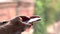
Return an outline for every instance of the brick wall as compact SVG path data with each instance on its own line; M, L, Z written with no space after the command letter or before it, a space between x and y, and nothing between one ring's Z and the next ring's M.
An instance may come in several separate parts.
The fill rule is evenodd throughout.
M11 0L7 1L9 0L4 1L6 0L2 0L2 3L1 0L0 1L0 21L7 20L8 20L16 16L18 15L16 14L24 16L32 16L34 13L34 3L30 1L33 1L31 0L28 1L26 0L28 2L25 2L25 0L24 1L20 1L19 10L18 12L17 9L18 4L15 2L14 2Z
M30 16L34 15L34 0L20 0L20 7L19 12L20 10L19 15Z
M16 8L17 4L15 3L0 3L0 21L7 20L8 20L16 16Z

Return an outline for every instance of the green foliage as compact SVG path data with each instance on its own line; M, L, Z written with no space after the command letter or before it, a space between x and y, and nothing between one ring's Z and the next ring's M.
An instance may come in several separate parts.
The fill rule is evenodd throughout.
M56 21L59 20L60 20L60 0L36 0L36 6L34 7L36 7L35 11L35 15L39 15L41 17L41 21L37 23L36 22L34 26L35 26L34 29L35 27L35 31L34 34L47 34L46 27L50 24L51 24Z

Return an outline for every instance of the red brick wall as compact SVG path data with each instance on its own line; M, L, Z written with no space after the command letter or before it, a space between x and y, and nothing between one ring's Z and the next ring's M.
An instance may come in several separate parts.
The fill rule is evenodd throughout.
M0 21L3 20L8 20L13 17L16 16L16 11L15 10L17 9L13 8L3 8L5 9L0 9Z
M4 0L2 3L1 5L0 3L0 21L5 20L9 20L9 19L14 17L17 16L16 13L17 15L17 9L16 11L17 5L18 4L14 3L8 4L10 3L6 4L3 4L4 1L6 2L14 2L12 0L8 0L10 1L6 0L6 1ZM19 15L26 16L32 16L34 13L34 5L33 0L29 0L29 1L26 0L27 2L23 1L21 1L20 10L19 8L18 16ZM23 7L27 5L25 4L28 2L31 3L32 4L28 7ZM8 7L3 7L3 6L7 6ZM1 8L2 5L3 8ZM0 0L0 2L1 2L1 1Z
M35 1L31 0L26 1L28 0L24 1L26 0L22 1L21 2L20 8L21 7L20 11L20 15L30 16L34 15L34 2ZM28 3L29 3L29 4L28 5Z
M4 20L8 20L10 17L8 14L8 9L4 8L6 9L0 9L0 21Z
M16 16L16 4L12 3L14 4L4 4L0 5L0 21L7 20L8 20ZM2 8L1 9L1 7L2 7Z

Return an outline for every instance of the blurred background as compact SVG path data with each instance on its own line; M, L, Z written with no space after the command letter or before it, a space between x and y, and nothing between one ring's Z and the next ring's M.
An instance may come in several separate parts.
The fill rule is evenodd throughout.
M19 15L22 16L30 16L28 17L35 15L37 15L41 17L41 21L37 22L39 23L34 23L34 29L33 27L30 29L34 30L34 34L60 34L60 0L0 0L0 21L7 20L8 20L15 17ZM29 31L30 31L30 30L29 29Z
M35 15L40 15L41 19L42 18L40 22L36 24L35 25L35 30L34 34L60 34L60 0L36 0L35 9Z

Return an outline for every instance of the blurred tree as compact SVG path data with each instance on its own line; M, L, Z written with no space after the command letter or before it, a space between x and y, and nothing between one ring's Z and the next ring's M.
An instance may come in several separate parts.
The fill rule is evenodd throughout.
M33 26L36 26L34 27L35 29L35 30L34 34L47 34L47 33L46 29L47 25L51 24L58 20L60 20L60 3L59 5L60 1L60 0L36 0L36 2L35 9L36 7L35 11L35 15L39 15L41 17L41 21Z

